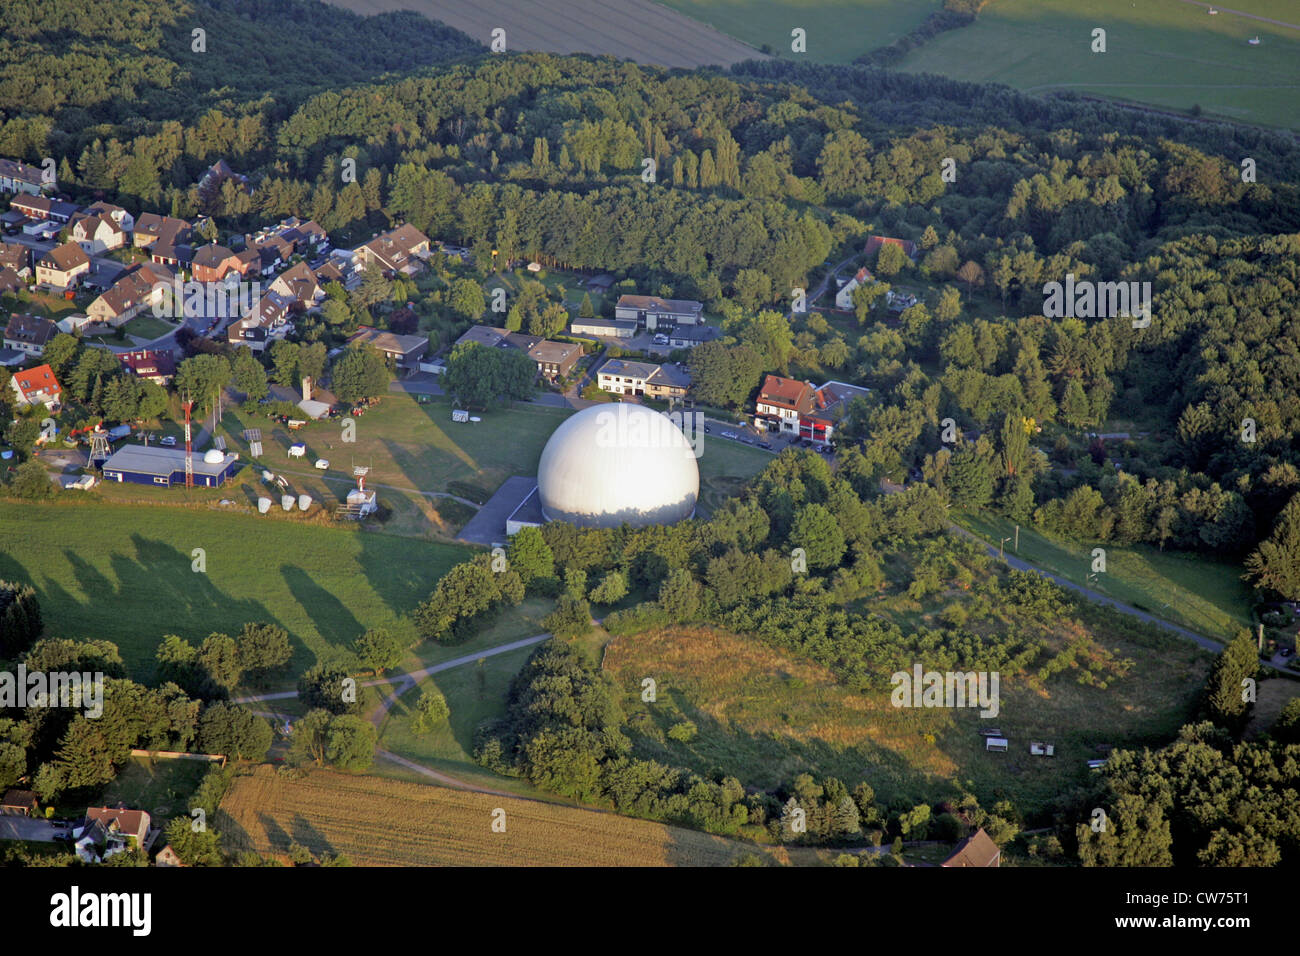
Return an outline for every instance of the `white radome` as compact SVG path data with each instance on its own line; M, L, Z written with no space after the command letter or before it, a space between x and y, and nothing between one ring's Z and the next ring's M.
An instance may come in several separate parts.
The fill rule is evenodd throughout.
M699 491L699 476L695 451L678 426L663 414L633 403L596 405L575 413L559 426L549 439L540 458L538 480L542 511L548 520L565 521L584 527L616 527L624 523L637 527L676 522L693 516Z

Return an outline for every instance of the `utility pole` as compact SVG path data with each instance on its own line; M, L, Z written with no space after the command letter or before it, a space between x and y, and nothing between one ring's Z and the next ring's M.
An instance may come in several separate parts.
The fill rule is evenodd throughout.
M1019 526L1017 523L1015 526L1015 537L1013 549L1018 555L1018 548Z
M1006 541L1010 540L1010 536L1001 538L999 545L999 558L1001 561L1004 557L1004 546Z

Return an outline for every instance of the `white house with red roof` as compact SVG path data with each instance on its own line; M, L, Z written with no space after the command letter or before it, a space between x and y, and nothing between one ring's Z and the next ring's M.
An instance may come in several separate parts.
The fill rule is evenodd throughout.
M11 385L17 396L16 405L20 408L38 404L54 407L60 404L62 389L50 366L46 363L34 368L16 373L12 376Z

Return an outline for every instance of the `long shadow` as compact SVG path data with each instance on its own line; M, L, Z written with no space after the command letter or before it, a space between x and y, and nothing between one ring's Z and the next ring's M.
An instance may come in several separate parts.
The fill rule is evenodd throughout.
M362 635L365 629L338 597L318 584L302 569L288 565L281 565L280 570L292 594L312 620L323 639L332 646L345 648Z
M337 856L337 851L327 838L305 818L300 814L295 814L291 824L293 840L300 845L312 850L313 854L319 858L324 852Z

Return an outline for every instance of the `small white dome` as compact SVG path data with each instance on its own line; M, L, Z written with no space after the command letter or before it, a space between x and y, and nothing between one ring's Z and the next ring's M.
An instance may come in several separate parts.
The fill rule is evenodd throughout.
M224 454L219 450L215 448L208 450L204 455L204 462L208 464L221 464L224 460Z
M542 511L548 520L565 521L585 527L616 527L624 522L635 527L678 522L693 515L699 491L699 473L694 449L676 424L665 415L634 403L619 403L591 406L572 415L553 432L541 455L538 479Z

